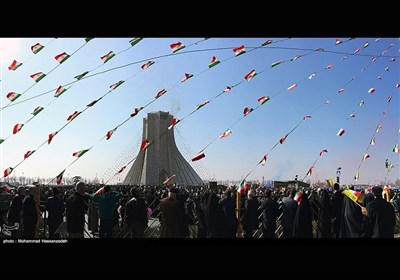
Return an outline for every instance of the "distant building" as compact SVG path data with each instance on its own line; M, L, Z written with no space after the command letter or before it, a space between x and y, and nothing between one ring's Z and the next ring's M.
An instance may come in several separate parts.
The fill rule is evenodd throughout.
M307 188L310 187L310 184L300 181L292 180L288 180L286 181L274 181L274 187L277 188L285 187L285 188L289 186L290 185L294 185L295 187L296 183L299 187Z
M136 159L124 180L122 184L129 185L162 185L166 179L174 175L176 176L169 182L181 185L188 185L197 186L204 185L203 181L191 166L184 158L181 154L176 145L174 137L174 129L167 130L172 123L174 117L167 112L159 112L153 113L148 113L147 118L143 118L143 131L142 138L150 141L154 141L146 150L140 151Z

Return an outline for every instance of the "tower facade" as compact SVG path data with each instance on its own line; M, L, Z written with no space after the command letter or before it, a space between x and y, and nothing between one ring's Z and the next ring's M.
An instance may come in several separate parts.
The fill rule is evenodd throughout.
M165 180L175 174L175 176L171 182L175 182L179 185L186 185L199 186L205 184L187 161L183 157L175 144L174 133L174 129L168 130L168 127L172 124L173 116L166 112L159 112L153 113L148 113L147 118L143 118L143 130L142 139L154 141L146 150L140 151L136 159L124 180L122 184L129 185L162 185Z

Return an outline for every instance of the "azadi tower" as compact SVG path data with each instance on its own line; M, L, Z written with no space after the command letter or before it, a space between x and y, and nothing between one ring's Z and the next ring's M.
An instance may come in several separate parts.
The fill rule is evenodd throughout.
M136 159L123 182L126 185L162 185L169 178L175 175L168 183L175 183L179 185L188 185L197 186L204 185L202 180L187 161L183 157L175 144L174 133L174 129L167 130L173 121L173 116L166 112L160 112L153 113L148 113L147 118L143 118L143 129L142 140L154 141L145 150L140 151Z

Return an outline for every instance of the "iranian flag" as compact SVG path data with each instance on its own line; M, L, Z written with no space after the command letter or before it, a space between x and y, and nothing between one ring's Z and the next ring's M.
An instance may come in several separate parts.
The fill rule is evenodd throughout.
M109 140L113 134L117 129L117 127L107 132L106 136L106 140Z
M261 97L257 99L260 104L261 105L262 105L268 101L270 99L269 96L264 96L262 97Z
M367 42L365 42L363 47L365 48L369 46L369 43Z
M283 144L286 139L288 135L287 133L284 137L280 138L279 143L282 144Z
M2 144L5 140L4 139L0 139L0 144Z
M371 157L366 153L363 157L363 161L365 161L369 158Z
M31 114L35 116L41 112L44 108L40 106L38 106L38 108L37 106Z
M138 107L134 109L134 112L129 116L132 117L133 117L137 115L143 108L144 107Z
M191 162L197 161L205 157L205 154L202 152L198 154L190 160L193 161Z
M54 97L58 98L56 97L58 97L66 91L68 89L65 89L61 84L57 89L54 95Z
M393 148L393 152L396 153L400 153L399 145L397 144L395 144Z
M155 62L151 60L141 66L141 69L144 70L148 68L155 63Z
M355 76L351 78L348 82L349 83L353 81L354 79L355 81Z
M86 44L87 43L93 39L95 38L93 37L86 37L85 40Z
M15 134L19 132L22 128L24 125L25 124L19 124L19 123L15 125L13 129L13 134Z
M219 136L220 139L223 139L229 136L232 132L231 130L227 129L224 133Z
M28 151L24 154L24 160L28 158L30 156L35 152L35 150L31 151L30 150Z
M74 77L75 79L80 80L90 72L88 71L87 71L83 72L83 73L78 75Z
M271 68L283 63L285 62L281 60L280 60L278 61L277 61L271 64Z
M5 170L4 171L4 176L2 177L7 177L13 170L15 168L10 167Z
M290 60L293 61L294 61L303 56L301 55L297 55Z
M65 61L71 56L69 55L65 52L62 53L57 55L56 54L55 59L56 59L58 63L62 64Z
M182 78L182 82L184 82L194 76L192 75L194 74L191 74L185 73L185 76L183 80Z
M291 86L286 90L290 91L296 88L297 86L297 84L294 84Z
M329 100L327 100L323 103L326 104L330 104L331 101Z
M338 90L337 93L341 93L345 91L346 90L342 88Z
M364 100L361 100L358 105L360 106L364 105Z
M392 98L392 96L390 94L387 99L388 102L391 102Z
M157 93L155 97L156 99L160 97L166 93L167 91L164 89L161 90Z
M376 129L376 132L379 132L379 129L382 128L383 128L383 126L379 124Z
M265 41L263 44L262 42L262 46L265 46L270 44L274 41L270 40Z
M227 92L231 90L233 88L231 86L227 86L227 88L223 90L223 92Z
M130 46L134 46L138 43L144 38L142 37L136 37L132 39L128 42L132 45Z
M342 136L345 132L345 130L344 129L340 129L337 134L337 136Z
M384 68L385 71L389 71L390 70L388 66Z
M312 117L311 115L307 115L303 117L303 120L305 120Z
M126 81L121 80L115 83L110 86L111 90L114 90Z
M171 130L176 124L180 122L180 120L176 118L173 118L172 123L168 128L168 130Z
M375 137L373 137L372 139L371 137L370 145L375 145Z
M65 171L64 169L58 176L57 174L56 180L56 184L59 185L62 183L63 175Z
M375 88L370 88L368 91L368 93L373 94L375 92Z
M97 103L100 99L102 99L102 97L100 98L95 100L85 106L90 107L91 107Z
M372 62L375 62L377 59L377 57L373 57L372 60Z
M35 80L34 81L37 83L38 82L46 76L44 73L40 72L30 75L31 78Z
M267 155L264 155L262 159L260 160L259 165L260 163L263 167L266 163L267 159Z
M125 170L127 166L123 166L116 174L116 175L121 173Z
M18 61L14 60L13 61L9 67L8 65L8 69L11 71L14 71L22 65L24 63L19 63Z
M209 103L208 99L207 101L204 102L200 104L196 105L196 110L198 110Z
M77 152L75 152L71 155L73 156L78 157L80 157L86 153L86 152L90 150L88 149L83 149L85 150L81 150Z
M356 54L362 49L358 48L354 51L354 54Z
M325 153L329 152L326 150L328 149L324 149L318 154L321 156Z
M400 83L397 83L395 87L398 88L400 88Z
M238 56L245 53L246 52L245 47L244 45L241 46L237 48L234 48L233 51L236 57L237 56Z
M221 62L216 58L218 57L214 56L213 56L211 61L209 65L207 66L210 68L214 67L215 66Z
M249 73L244 76L244 79L248 81L251 80L255 75L256 77L256 72L254 69L249 72Z
M12 102L14 101L22 95L14 92L9 92L6 96L6 98L10 100Z
M336 43L334 44L338 45L342 43L344 41L342 41L338 39L336 39Z
M243 112L244 116L246 116L253 111L253 108L247 107L245 107Z
M354 115L356 114L350 114L348 118L348 119L357 117Z
M394 58L393 56L390 60L391 62L395 62L396 60L395 56Z
M381 56L385 55L388 50L384 50L381 55L383 55Z
M299 204L301 202L303 194L303 191L299 190L298 189L295 195L294 200Z
M238 191L241 195L245 194L246 191L249 187L250 189L250 184L245 181L247 180L243 179L238 186L237 192Z
M48 139L48 143L49 145L55 136L56 134L57 136L58 130L57 132L51 133L49 134Z
M311 176L312 175L312 171L314 167L314 165L310 167L309 171L308 171L306 176Z
M108 62L108 61L114 57L115 55L113 51L111 51L105 55L101 57L101 59L103 62L104 63Z
M144 139L144 141L143 139L140 147L140 151L144 151L146 149L152 144L153 144L153 141L148 140Z
M35 54L36 54L44 48L44 46L43 46L39 43L36 44L32 46L31 47L32 52Z
M311 80L312 78L316 76L316 72L314 72L307 78Z
M177 176L175 174L171 176L164 181L163 180L163 185L165 185L169 183L169 181L170 181Z
M185 46L185 45L180 42L176 42L178 43L174 43L170 45L171 50L172 48L173 53L174 53L186 47Z
M325 69L332 69L333 65L331 64L327 66L326 65Z
M71 121L78 116L81 112L75 111L69 116L68 115L67 121Z

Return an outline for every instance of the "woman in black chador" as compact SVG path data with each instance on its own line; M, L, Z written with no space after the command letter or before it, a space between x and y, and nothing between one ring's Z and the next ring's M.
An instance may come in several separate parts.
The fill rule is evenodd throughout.
M331 201L328 192L324 189L322 192L321 198L319 200L320 207L318 215L318 223L317 238L330 238L331 236L331 226L332 210Z
M308 198L308 194L304 193L303 192L302 198L296 212L296 215L294 221L293 234L293 238L313 238L312 223L312 212L310 203Z

